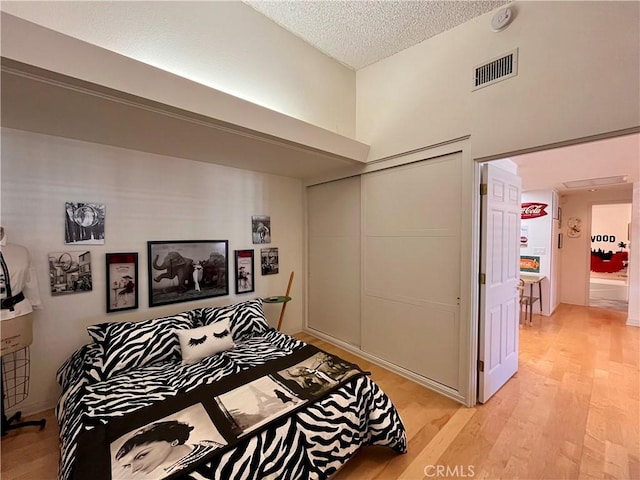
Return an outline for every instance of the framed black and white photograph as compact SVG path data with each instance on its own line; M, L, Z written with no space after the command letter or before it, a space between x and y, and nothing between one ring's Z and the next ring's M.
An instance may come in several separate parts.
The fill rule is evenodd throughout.
M229 422L234 435L239 438L264 425L273 419L299 406L302 402L295 394L269 376L265 376L234 389L215 398L218 406Z
M228 240L192 240L190 241L148 241L149 307L227 295L229 294L228 271Z
M65 202L65 244L90 244L101 245L105 243L105 205L101 204L93 203Z
M235 266L236 282L235 293L237 294L253 292L255 290L254 283L254 250L250 249L251 250L235 250Z
M270 216L262 215L253 215L252 218L252 238L253 244L266 244L271 243L271 227Z
M279 274L279 266L278 247L273 248L261 248L261 263L262 275Z
M138 308L138 253L106 253L106 276L107 298L107 313Z
M48 257L50 276L50 284L52 296L58 296L92 291L92 283L91 252L87 251L49 252Z
M197 462L212 452L227 445L227 442L211 420L202 403L197 403L186 408L122 435L110 443L111 471L111 479L164 479Z
M336 385L340 382L360 372L356 366L324 352L320 352L315 355L297 364L278 372L277 375L279 381L293 392L296 392L301 398L306 399L312 398L325 392Z

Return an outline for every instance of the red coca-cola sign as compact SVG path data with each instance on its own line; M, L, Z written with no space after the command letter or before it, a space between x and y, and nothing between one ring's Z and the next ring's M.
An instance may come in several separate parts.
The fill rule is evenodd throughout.
M547 215L547 212L545 210L548 204L542 203L529 202L521 204L521 219L523 220L536 218L541 217Z

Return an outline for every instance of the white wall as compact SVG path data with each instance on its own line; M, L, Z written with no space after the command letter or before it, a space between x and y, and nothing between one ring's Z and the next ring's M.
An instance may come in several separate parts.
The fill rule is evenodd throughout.
M19 407L25 413L53 407L59 393L55 378L56 370L72 351L90 340L84 327L98 322L136 320L156 317L207 305L223 305L255 297L282 294L286 288L290 270L302 273L303 236L302 186L300 180L208 164L8 129L2 129L1 221L10 242L29 248L33 264L37 270L44 310L36 312L34 320L34 341L31 347L31 393ZM230 275L230 296L148 308L147 240L180 240L196 239L229 240L229 266L233 270L233 250L254 248L256 264L256 292L235 297L234 276ZM139 309L106 315L105 252L139 252ZM92 252L93 291L60 297L52 297L49 289L47 253L61 251L76 251L86 249ZM64 205L66 201L88 201L106 204L106 243L101 246L64 245ZM253 245L251 237L251 216L257 214L271 215L272 243L267 246L279 247L281 274L263 277L260 273L260 245ZM283 328L288 333L302 330L304 274L296 275L291 294L293 300L287 308ZM277 324L280 305L264 305L272 326Z
M628 248L630 231L628 227L631 220L631 216L632 204L627 204L595 205L592 210L591 239L591 250L601 249L606 252L611 251L615 252L620 251L618 244L623 241ZM609 241L604 241L607 237Z
M557 220L554 220L554 211L557 203L554 199L555 193L551 191L534 191L530 192L523 192L521 197L522 203L532 202L537 203L544 203L548 205L545 210L547 215L532 219L522 219L522 225L528 229L528 244L520 247L520 255L540 257L540 274L546 277L542 282L542 314L549 317L557 305L557 278L555 278L553 264L556 259L557 238L556 234L557 228ZM540 305L536 304L533 311L538 314Z
M573 194L562 195L560 203L562 210L562 221L561 230L564 235L564 245L562 252L561 289L561 302L578 305L589 305L589 283L591 240L590 236L591 228L591 210L593 205L613 203L627 203L632 201L632 192L631 185L621 189L605 189L594 192L580 191ZM578 217L582 219L582 228L581 235L576 238L572 238L567 235L567 220L571 217ZM639 284L633 285L630 281L630 292ZM630 265L630 270L640 268L640 264L634 267Z
M357 72L357 140L371 144L370 159L378 159L471 134L472 158L481 158L640 125L640 41L640 2L542 2L514 2L515 18L506 30L496 33L489 28L492 12L472 20ZM519 47L519 67L517 77L471 92L474 67L510 51Z
M355 73L317 50L240 1L172 2L82 2L14 1L1 3L2 11L195 81L205 85L351 138L355 137Z

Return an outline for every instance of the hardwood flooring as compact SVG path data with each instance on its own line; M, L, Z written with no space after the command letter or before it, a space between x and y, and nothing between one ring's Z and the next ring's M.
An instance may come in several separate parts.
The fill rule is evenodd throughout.
M8 432L6 436L2 437L0 448L0 479L5 480L42 480L57 479L59 456L58 424L53 409L37 415L27 417L23 420L38 420L42 418L46 418L46 425L44 430L40 431L38 427L26 427Z
M552 317L534 316L533 326L523 325L520 330L520 371L486 404L469 409L325 342L305 334L298 337L345 358L372 372L372 377L388 394L398 409L407 429L410 451L405 455L398 455L383 447L364 447L332 480L378 480L447 478L508 479L640 479L640 328L625 326L626 313L596 308L561 305ZM3 480L47 480L56 478L58 456L57 425L51 410L33 418L47 417L46 431L29 428L10 432L1 442L1 476Z

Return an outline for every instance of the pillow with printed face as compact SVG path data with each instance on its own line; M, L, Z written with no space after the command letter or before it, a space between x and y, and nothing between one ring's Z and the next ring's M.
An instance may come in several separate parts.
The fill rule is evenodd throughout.
M261 334L269 330L269 326L263 311L262 303L262 299L258 298L229 306L217 307L206 307L201 309L201 320L203 325L210 325L228 319L233 340L237 341Z
M106 380L122 372L154 363L176 359L180 358L180 346L174 331L193 328L195 321L193 311L187 311L173 316L158 318L137 322L113 322L90 326L87 330L94 341L102 346L104 352L100 368L101 379Z
M183 364L191 364L196 363L202 359L223 351L231 349L236 345L233 342L228 319L205 326L188 330L177 330L176 333L179 340Z

